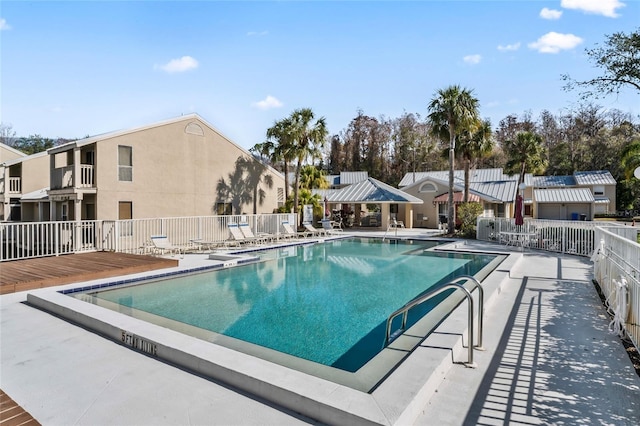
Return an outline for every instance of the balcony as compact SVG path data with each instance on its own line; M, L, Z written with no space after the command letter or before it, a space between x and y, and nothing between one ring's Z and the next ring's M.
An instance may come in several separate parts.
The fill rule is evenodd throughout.
M81 164L79 169L80 173L80 178L76 184L74 184L74 165L72 165L54 169L51 178L51 189L80 188L91 188L95 187L95 183L94 166L92 165Z
M22 192L21 187L21 177L9 177L8 194L19 194Z

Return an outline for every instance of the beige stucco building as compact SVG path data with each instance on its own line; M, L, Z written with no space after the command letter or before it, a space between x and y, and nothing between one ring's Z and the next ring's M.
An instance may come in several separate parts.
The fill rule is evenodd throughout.
M0 166L0 201L2 205L0 212L0 221L27 221L48 220L48 204L26 201L39 197L47 196L46 191L49 185L49 174L48 169L49 161L48 154L44 152L28 155L0 143L0 150L3 154Z
M514 217L516 194L521 193L524 201L524 216L537 219L572 220L592 220L596 214L615 212L616 200L616 182L609 171L582 171L566 176L534 176L527 173L521 189L518 185L518 175L504 175L502 168L470 170L470 201L481 202L486 217ZM434 228L438 226L441 217L447 217L448 185L448 171L408 173L404 176L399 185L403 191L423 200L424 204L400 206L399 217L405 218L405 223L413 223L413 226ZM462 202L462 192L464 188L464 172L457 169L454 173L454 202L456 206Z
M271 213L284 202L284 178L280 173L258 161L246 150L227 138L196 114L190 114L150 125L86 138L55 147L42 154L45 163L36 170L27 170L23 162L22 178L24 182L33 174L45 172L46 177L43 184L31 191L37 191L21 201L23 205L30 203L39 206L40 218L23 214L22 220L107 220L168 217L201 216L217 214Z

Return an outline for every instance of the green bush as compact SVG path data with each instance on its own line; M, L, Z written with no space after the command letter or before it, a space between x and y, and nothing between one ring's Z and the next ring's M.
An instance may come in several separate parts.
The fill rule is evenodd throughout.
M461 224L460 227L460 231L463 236L471 238L475 238L476 234L476 230L475 227L477 222L477 218L483 213L483 208L481 204L476 202L470 202L466 203L463 203L459 205L457 210L458 218Z

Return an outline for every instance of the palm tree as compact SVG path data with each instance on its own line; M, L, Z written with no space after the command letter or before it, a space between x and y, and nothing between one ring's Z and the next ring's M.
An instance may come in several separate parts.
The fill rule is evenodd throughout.
M294 111L289 119L290 121L289 134L293 142L291 152L291 157L297 159L294 187L294 212L298 213L299 182L303 163L310 157L312 161L321 155L321 150L328 135L325 118L324 117L318 118L314 123L314 112L309 108L302 108Z
M463 132L459 138L459 142L457 147L464 164L464 202L467 203L469 199L470 177L470 170L472 162L477 159L485 156L491 153L494 147L492 136L491 122L488 120L480 120L471 128Z
M454 205L453 201L454 185L454 176L456 136L464 130L469 128L478 121L478 117L479 113L478 108L479 100L475 98L470 90L464 89L457 85L453 85L445 89L440 89L431 101L428 106L429 113L428 118L431 123L434 134L443 138L448 135L449 143L449 183L448 206L448 231L451 235L454 231Z
M635 169L640 167L640 140L635 140L624 148L621 158L621 164L623 168L625 177L627 179L631 179L634 174Z
M286 118L274 123L272 127L268 128L266 133L267 139L264 143L256 144L252 149L253 152L257 152L261 156L268 157L272 164L276 164L282 162L282 171L284 175L285 183L285 199L289 198L289 191L290 187L289 180L289 168L290 164L295 158L293 149L294 143L291 133L292 123L290 118Z
M515 139L506 140L503 145L503 149L508 158L505 169L506 173L511 174L519 173L518 185L524 182L524 176L527 171L534 174L540 174L544 172L546 168L545 151L542 138L540 135L527 131L517 133Z
M325 189L329 188L329 183L326 179L323 171L317 167L313 165L306 165L301 169L300 188L302 189L306 189L310 190L315 189Z

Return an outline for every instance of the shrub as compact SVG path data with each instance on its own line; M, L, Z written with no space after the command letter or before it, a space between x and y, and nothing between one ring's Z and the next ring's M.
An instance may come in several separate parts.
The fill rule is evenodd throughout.
M475 227L477 222L477 218L483 213L483 208L481 204L476 202L469 202L467 203L463 203L458 206L457 213L461 224L460 229L463 236L471 238L475 238L476 232Z

